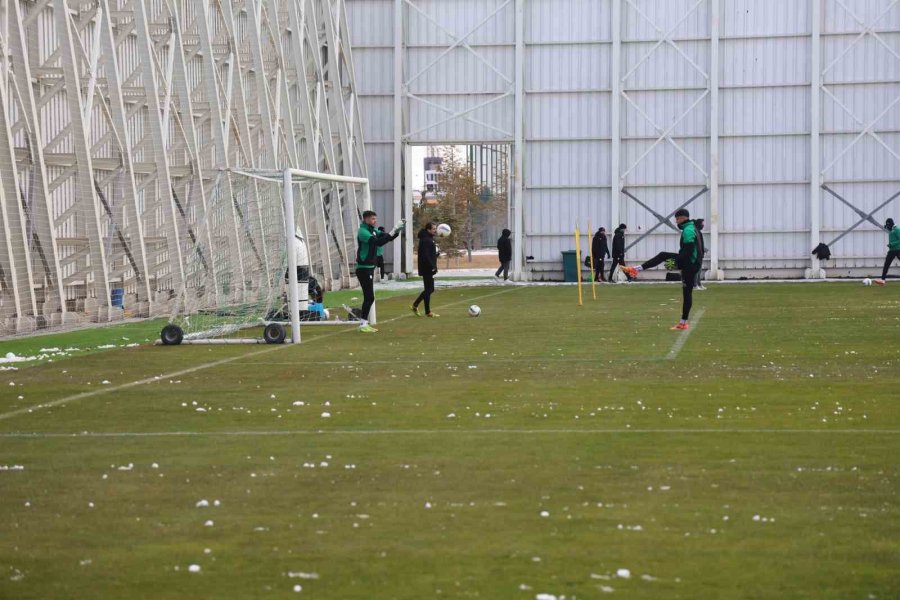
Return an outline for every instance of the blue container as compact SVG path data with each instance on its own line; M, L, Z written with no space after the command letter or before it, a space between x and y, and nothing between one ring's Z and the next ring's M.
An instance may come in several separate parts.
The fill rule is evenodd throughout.
M115 307L124 308L124 289L115 288L111 290L111 305Z

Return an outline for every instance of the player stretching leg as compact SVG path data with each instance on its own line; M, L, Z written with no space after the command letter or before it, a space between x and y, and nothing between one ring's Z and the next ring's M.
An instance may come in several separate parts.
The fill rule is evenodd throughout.
M677 266L681 269L683 292L683 306L681 320L676 326L672 327L673 330L685 330L689 328L688 320L692 306L692 298L696 275L701 267L702 256L699 251L696 227L694 221L690 220L689 210L682 208L675 213L675 219L681 232L679 254L662 252L649 261L637 267L623 267L624 271L631 277L635 277L643 270L661 264L667 259L674 258Z

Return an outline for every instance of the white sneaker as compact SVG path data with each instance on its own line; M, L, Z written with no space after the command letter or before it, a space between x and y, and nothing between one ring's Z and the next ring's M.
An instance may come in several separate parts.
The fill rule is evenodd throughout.
M695 289L703 291L707 290L707 288L701 285L699 287L698 285Z

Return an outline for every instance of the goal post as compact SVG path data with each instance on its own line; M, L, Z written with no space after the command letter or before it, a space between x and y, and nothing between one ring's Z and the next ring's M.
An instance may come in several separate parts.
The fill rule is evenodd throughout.
M283 170L247 169L221 169L213 184L197 229L184 253L185 286L172 300L169 322L161 333L160 344L169 345L184 343L301 343L301 328L308 325L338 325L359 324L349 315L343 320L329 313L322 302L324 293L354 286L351 267L355 262L356 236L361 212L371 206L369 181L365 178L287 168ZM237 331L263 328L263 336L239 337Z

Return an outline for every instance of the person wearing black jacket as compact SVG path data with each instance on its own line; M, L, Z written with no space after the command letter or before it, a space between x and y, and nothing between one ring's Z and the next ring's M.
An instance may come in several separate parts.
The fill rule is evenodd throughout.
M376 270L380 272L380 279L383 280L385 279L385 261L383 255L378 255L376 258ZM378 229L379 233L386 233L384 226L379 226Z
M695 289L703 291L707 289L702 283L703 274L702 269L702 261L706 252L704 236L702 232L705 225L705 219L694 219L695 226L697 233L697 242L701 264L701 268L697 272L695 279Z
M626 224L622 223L615 229L614 234L612 248L612 255L611 259L612 265L608 276L610 281L613 281L613 277L616 267L620 265L625 266L625 232L627 228Z
M503 228L501 237L498 239L497 244L500 266L496 272L494 277L499 279L501 273L503 273L503 281L508 280L509 268L512 257L512 244L510 239L511 231Z
M604 257L610 257L610 253L605 228L601 227L593 237L592 242L592 255L594 263L594 281L606 281L604 274Z
M431 311L430 300L435 288L434 283L434 275L438 272L437 263L437 252L434 239L437 229L436 223L429 222L418 234L419 243L418 248L418 273L423 279L424 289L416 299L411 308L412 312L417 316L421 316L418 309L419 305L424 301L425 316L432 318L439 316Z

